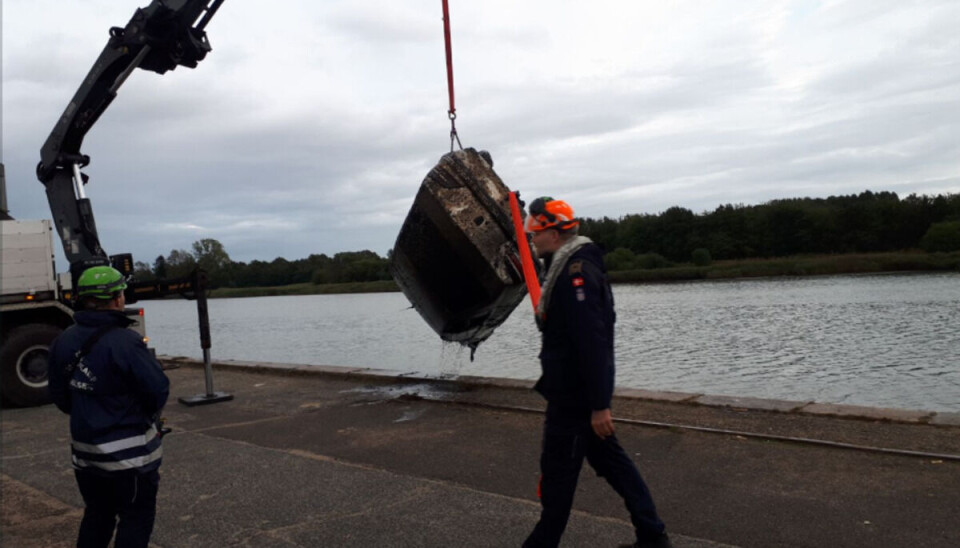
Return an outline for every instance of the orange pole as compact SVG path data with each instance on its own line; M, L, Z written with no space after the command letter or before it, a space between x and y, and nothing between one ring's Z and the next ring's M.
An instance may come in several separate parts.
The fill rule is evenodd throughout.
M522 267L524 279L529 292L534 311L536 313L541 294L541 291L532 257L532 255L523 225L522 215L519 205L518 197L516 192L510 192L509 195L510 204Z

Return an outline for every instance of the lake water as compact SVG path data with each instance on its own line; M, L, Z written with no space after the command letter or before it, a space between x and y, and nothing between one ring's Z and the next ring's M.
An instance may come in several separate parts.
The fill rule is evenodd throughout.
M617 310L617 386L702 393L960 412L960 273L937 273L789 278L613 286ZM209 302L213 359L367 367L442 375L462 374L533 379L539 377L539 339L528 300L482 345L471 363L468 349L440 341L400 293L214 299ZM151 344L161 354L201 358L195 304L191 300L143 301Z

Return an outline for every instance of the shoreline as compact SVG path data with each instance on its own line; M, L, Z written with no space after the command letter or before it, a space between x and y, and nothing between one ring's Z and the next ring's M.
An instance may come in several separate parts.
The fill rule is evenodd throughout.
M877 274L960 272L960 252L945 253L886 253L810 256L798 256L779 258L717 261L707 266L694 266L689 264L653 269L610 271L611 284L663 283L720 280ZM233 288L226 287L209 290L209 298L235 298L271 296L395 292L400 291L393 280L331 284L304 283L279 286Z
M829 403L810 400L782 400L742 396L714 395L696 392L663 391L631 388L616 388L614 396L619 399L765 412L792 415L834 417L862 420L950 427L960 427L960 412L893 408ZM531 380L467 375L449 377L432 375L417 371L401 371L359 367L324 365L312 365L232 360L213 360L210 365L215 369L295 376L328 376L354 380L393 380L397 382L421 381L446 385L478 388L485 387L532 392L535 381ZM180 367L203 368L203 362L192 358L158 355L158 360L166 367L175 368Z

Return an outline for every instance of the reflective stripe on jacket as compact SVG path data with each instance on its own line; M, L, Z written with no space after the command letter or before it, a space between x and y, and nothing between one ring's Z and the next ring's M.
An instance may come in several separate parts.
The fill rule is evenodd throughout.
M126 328L131 321L120 311L79 311L74 318L76 323L55 340L50 349L49 376L49 391L56 406L70 416L72 459L75 467L104 473L145 472L158 468L162 457L161 440L154 423L169 394L169 382L160 365L147 348L138 334ZM104 326L119 327L105 333L69 375L65 368L88 338Z
M73 465L77 468L93 468L110 472L139 469L143 470L148 469L151 464L159 461L162 457L162 450L161 441L155 426L151 426L145 434L125 438L100 444L90 444L73 440L71 444Z

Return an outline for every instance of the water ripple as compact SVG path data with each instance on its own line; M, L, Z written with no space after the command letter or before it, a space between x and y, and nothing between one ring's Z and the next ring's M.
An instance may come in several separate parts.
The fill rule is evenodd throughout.
M618 385L654 389L960 412L960 273L854 276L616 286ZM475 362L457 345L443 345L398 293L212 300L210 304L214 358L383 368L451 376L463 374L533 379L540 374L536 356L540 342L529 307L524 302L478 351ZM194 306L186 301L145 302L149 333L159 353L200 357Z

